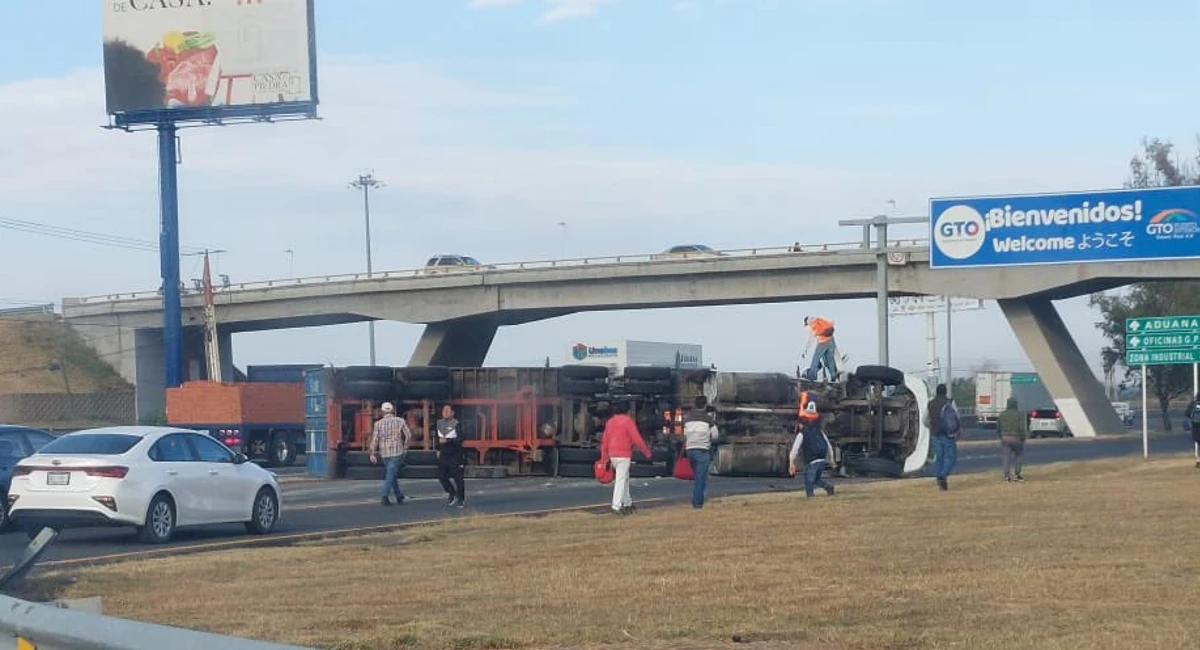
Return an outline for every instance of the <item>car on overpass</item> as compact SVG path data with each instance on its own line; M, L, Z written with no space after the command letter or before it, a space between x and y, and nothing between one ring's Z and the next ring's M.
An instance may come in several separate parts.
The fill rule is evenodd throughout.
M53 435L42 430L16 425L0 424L0 533L8 528L8 493L13 470L19 461L35 453L54 439Z
M717 251L706 245L700 244L683 244L674 246L665 251L651 256L652 260L686 259L699 258L708 258L725 256L722 252Z
M432 256L426 263L421 272L425 274L434 274L478 271L496 268L491 265L484 265L476 259L470 256L455 254L445 254Z
M160 544L169 541L178 527L242 522L250 534L267 534L273 530L281 513L280 489L274 475L201 432L168 427L110 427L72 432L50 442L15 466L8 497L10 519L32 538L45 527L56 528L129 526L136 528L141 542Z

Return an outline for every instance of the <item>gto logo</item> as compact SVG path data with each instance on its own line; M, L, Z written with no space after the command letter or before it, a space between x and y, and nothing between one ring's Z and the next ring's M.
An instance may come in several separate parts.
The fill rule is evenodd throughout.
M948 258L959 260L970 258L982 248L986 235L985 223L981 214L972 207L965 205L955 205L942 212L934 225L934 239L937 249Z
M1168 209L1160 212L1151 218L1145 229L1147 234L1160 240L1169 239L1193 239L1200 231L1200 225L1197 221L1197 215L1189 210L1181 209Z

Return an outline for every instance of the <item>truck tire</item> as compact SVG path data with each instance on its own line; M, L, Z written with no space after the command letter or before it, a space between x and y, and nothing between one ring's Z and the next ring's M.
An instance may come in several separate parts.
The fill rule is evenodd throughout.
M437 381L409 381L401 386L401 393L405 399L423 400L425 399L432 400L440 400L449 399L451 392L451 387L449 382Z
M341 370L339 374L345 383L364 381L373 382L381 382L392 383L394 374L394 369L389 366L350 366Z
M561 378L573 380L590 380L607 379L609 375L609 371L607 367L601 366L577 365L566 365L560 367L559 374Z
M290 432L282 431L277 431L272 434L270 440L267 457L269 464L276 467L288 467L294 464L296 455L294 447L291 440L292 436Z
M670 380L628 380L624 382L624 390L628 393L634 395L668 395L674 393L674 386Z
M343 384L343 395L351 399L381 402L396 399L396 393L395 386L390 379L388 381L368 380L362 380L348 381Z
M405 381L410 382L440 382L449 383L451 380L451 371L449 367L439 366L411 366L396 368L396 374Z
M651 381L665 381L669 382L674 376L674 370L668 367L654 366L630 366L625 368L623 374L624 378L628 380Z
M849 458L844 461L847 470L852 476L868 478L901 478L903 474L903 463L889 459L875 456L866 458Z
M592 396L604 393L608 391L608 383L603 379L579 379L561 378L559 382L559 391L561 395L582 396Z
M630 468L630 478L657 478L666 477L671 475L664 465L641 464L633 463Z
M560 463L558 470L558 476L562 478L594 478L594 469L591 463L586 464L582 463Z
M412 449L405 454L405 466L437 466L438 462L436 450Z
M585 464L589 465L594 463L599 459L600 453L598 448L584 448L560 447L558 452L560 465L575 464Z
M896 386L903 385L905 380L903 371L887 366L877 365L862 365L857 368L855 375L859 380L869 382L879 382L886 386Z

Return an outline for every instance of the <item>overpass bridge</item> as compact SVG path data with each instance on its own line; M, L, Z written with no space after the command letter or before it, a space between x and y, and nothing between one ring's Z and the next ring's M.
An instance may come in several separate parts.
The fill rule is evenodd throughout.
M930 269L928 240L898 240L881 250L864 242L730 250L713 257L669 258L641 255L499 264L472 271L432 274L422 269L251 282L216 287L216 300L223 367L232 376L232 333L383 320L427 325L409 364L477 366L482 364L499 328L586 311L790 302L876 297L878 256L887 254L889 295L939 295L996 300L1077 437L1124 430L1105 395L1054 306L1054 300L1093 293L1140 281L1200 278L1200 261L1106 263L941 270ZM153 291L63 299L63 318L137 387L140 416L162 412L164 387L161 292ZM183 299L185 365L194 379L203 373L203 309L199 292L187 292Z

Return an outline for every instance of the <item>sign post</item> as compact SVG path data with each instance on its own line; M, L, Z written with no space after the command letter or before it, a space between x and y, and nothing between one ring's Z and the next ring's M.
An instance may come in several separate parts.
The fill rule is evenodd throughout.
M1129 368L1140 366L1142 377L1143 441L1144 456L1148 458L1148 395L1149 391L1148 366L1193 364L1194 389L1196 382L1196 364L1200 362L1200 315L1130 318L1126 319L1125 328L1126 335L1125 362Z

